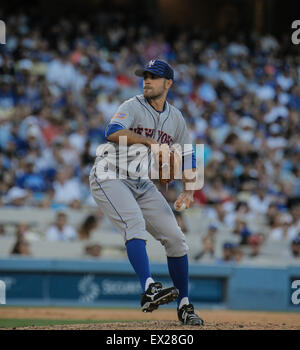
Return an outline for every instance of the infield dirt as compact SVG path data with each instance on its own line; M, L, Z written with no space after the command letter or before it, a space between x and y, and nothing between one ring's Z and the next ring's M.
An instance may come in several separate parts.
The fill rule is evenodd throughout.
M14 329L59 330L133 330L187 330L191 329L208 330L286 330L300 330L300 313L266 312L243 311L221 310L196 310L205 321L205 325L201 327L183 326L178 322L175 310L165 309L157 310L152 313L143 313L139 310L131 309L110 309L70 308L48 307L43 308L19 307L5 307L0 309L0 319L32 319L34 325L34 319L47 319L64 320L87 320L92 322L87 324L76 324L44 326L17 327ZM93 323L93 319L102 323Z

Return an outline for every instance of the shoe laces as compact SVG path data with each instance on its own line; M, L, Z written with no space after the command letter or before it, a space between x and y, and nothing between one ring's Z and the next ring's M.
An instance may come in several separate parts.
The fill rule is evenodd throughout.
M200 319L202 324L203 324L203 322L197 314L195 314L194 310L194 306L191 304L187 304L189 305L185 305L181 308L182 312L181 317L184 321L185 324L187 321L187 319L191 320L196 319Z
M159 283L152 283L154 284L150 285L150 293L153 294L158 293L162 288L161 284Z
M182 317L185 321L189 314L191 317L191 315L195 315L196 316L194 312L194 308L192 304L188 304L190 305L184 305L182 308Z
M186 311L188 313L194 313L194 306L191 304L190 304L186 306L184 311Z

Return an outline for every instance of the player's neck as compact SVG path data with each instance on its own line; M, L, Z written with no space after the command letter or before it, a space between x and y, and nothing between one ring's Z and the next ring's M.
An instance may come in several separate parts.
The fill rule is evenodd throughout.
M163 112L165 107L166 99L163 95L162 97L154 98L155 99L147 98L148 103L158 112Z

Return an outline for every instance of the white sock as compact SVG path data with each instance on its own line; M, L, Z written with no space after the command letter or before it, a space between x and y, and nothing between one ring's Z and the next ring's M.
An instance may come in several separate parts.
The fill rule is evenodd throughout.
M183 297L185 298L182 298L179 305L179 308L180 310L183 305L188 305L189 304L189 300L188 297Z
M155 282L154 281L151 277L148 277L145 283L145 290L147 290L150 284Z

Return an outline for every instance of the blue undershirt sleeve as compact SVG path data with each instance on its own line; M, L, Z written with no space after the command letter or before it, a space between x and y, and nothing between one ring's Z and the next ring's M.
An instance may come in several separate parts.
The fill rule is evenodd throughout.
M193 153L189 155L183 156L182 159L182 170L194 168L196 168L196 157L195 152L193 149Z
M108 136L120 130L125 129L123 125L116 123L111 123L113 124L109 124L106 130L105 134L106 140Z

